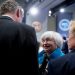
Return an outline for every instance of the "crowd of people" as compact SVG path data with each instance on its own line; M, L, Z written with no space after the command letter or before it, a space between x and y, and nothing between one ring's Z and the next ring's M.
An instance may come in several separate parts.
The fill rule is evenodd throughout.
M67 47L63 48L63 45L64 41L62 37L58 32L54 31L47 31L45 32L41 35L39 45L36 37L36 33L34 28L30 26L23 23L22 22L24 15L24 10L22 6L17 2L14 0L5 0L0 6L0 48L2 51L1 56L21 56L26 57L22 60L25 60L24 64L23 66L23 62L22 63L18 62L19 64L16 69L20 70L18 71L16 71L18 75L21 69L22 71L22 73L29 75L30 72L31 74L32 75L75 75L75 21L71 21L69 26L69 36L66 43L67 43ZM10 73L16 72L13 69L13 64L7 66L12 66L9 70L9 71L12 70L12 72ZM42 47L43 50L39 52L39 47ZM65 54L64 50L68 50L67 51ZM16 67L16 65L15 63L14 67ZM25 68L27 69L25 70L23 70ZM22 70L22 68L24 66L24 67ZM16 63L15 61L13 62ZM27 55L28 53L28 57ZM19 66L21 67L18 67Z

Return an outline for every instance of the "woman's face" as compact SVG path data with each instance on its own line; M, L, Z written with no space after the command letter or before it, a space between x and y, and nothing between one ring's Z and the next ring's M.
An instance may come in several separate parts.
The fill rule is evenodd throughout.
M47 38L43 38L41 43L43 48L44 48L45 52L50 53L54 51L57 47L56 43L55 43L54 39Z

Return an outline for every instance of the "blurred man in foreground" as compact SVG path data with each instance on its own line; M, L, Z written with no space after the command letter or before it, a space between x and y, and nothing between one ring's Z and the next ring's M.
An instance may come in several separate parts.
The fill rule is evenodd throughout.
M22 69L22 72L25 67L26 69L26 71L20 73L23 74L21 73L26 73L28 75L26 72L30 71L31 73L31 75L38 75L38 70L37 55L37 50L38 52L37 46L37 42L36 37L35 30L31 27L22 23L22 20L24 16L24 11L22 7L15 1L11 0L6 0L8 1L3 2L0 8L0 15L1 13L0 20L0 50L2 50L1 56L21 56L25 57L22 59L26 62L22 62L22 60L20 60L20 57L18 62L16 57L16 60L12 60L12 62L8 63L11 65L9 66L8 66L11 71L12 71L14 72L10 72L12 73L17 72L17 75ZM13 58L8 59L10 60ZM28 67L25 66L29 65L28 66ZM29 69L26 68L30 67L29 68Z

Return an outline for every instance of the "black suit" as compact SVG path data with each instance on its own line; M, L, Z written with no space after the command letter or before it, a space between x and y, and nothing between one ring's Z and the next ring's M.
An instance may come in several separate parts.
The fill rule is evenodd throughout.
M15 63L15 65L14 64L12 64L12 68L13 66L16 67L17 64L17 69L19 68L19 69L22 69L23 66L25 68L27 69L26 71L28 70L28 71L32 71L32 74L31 75L35 74L34 75L38 75L38 62L37 62L37 51L38 51L38 48L37 49L38 45L37 44L36 34L35 34L35 31L34 28L31 27L20 23L15 22L10 18L9 17L3 16L0 17L0 49L2 52L1 52L1 56L23 56L24 57L23 60L22 60L23 62L22 63L18 63L22 61L17 61L17 63L15 62L17 59L15 61L12 60ZM24 73L26 73L24 68ZM10 58L10 61L12 58ZM26 64L28 67L26 67ZM19 73L20 71L18 70ZM11 65L10 65L11 68ZM29 68L29 69L26 68ZM23 73L23 72L20 72ZM24 61L26 61L24 62ZM19 60L20 60L20 59ZM23 61L24 60L24 61ZM10 62L11 63L11 62ZM23 64L24 63L24 64ZM21 67L21 68L20 68ZM15 69L15 68L14 68ZM28 75L28 74L27 75Z
M75 75L75 53L69 53L65 55L66 56L61 57L58 59L54 60L49 63L48 71L48 75Z

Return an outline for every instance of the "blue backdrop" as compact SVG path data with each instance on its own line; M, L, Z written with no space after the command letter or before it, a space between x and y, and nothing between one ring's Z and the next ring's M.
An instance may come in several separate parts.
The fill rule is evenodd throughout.
M58 32L63 36L67 37L68 36L69 24L70 20L72 20L72 13L58 13L56 17L56 31Z

